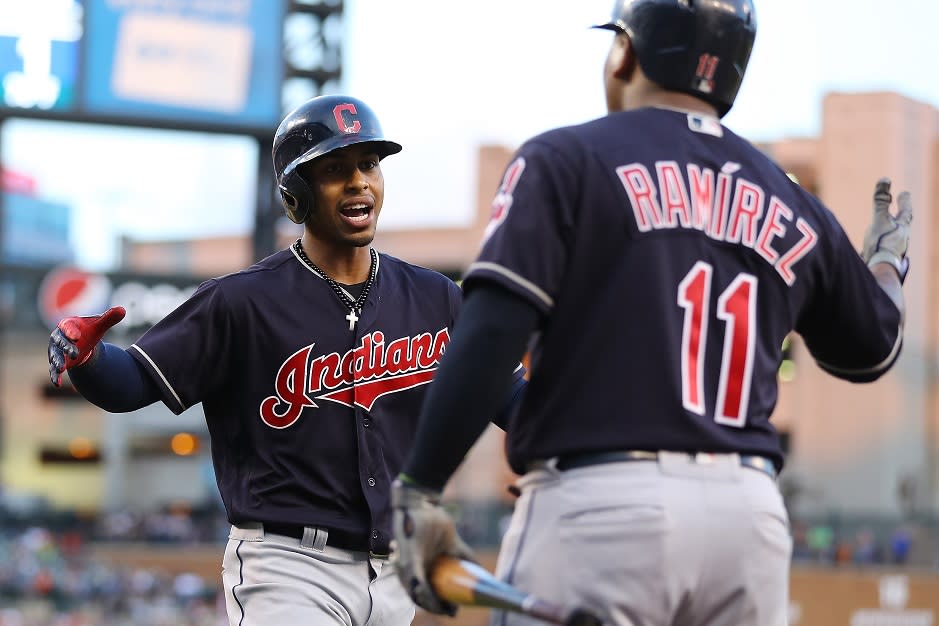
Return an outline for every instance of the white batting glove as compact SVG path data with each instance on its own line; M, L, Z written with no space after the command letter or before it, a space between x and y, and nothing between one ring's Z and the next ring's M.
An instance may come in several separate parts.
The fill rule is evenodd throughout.
M896 217L889 212L892 197L890 191L891 180L882 177L876 184L873 199L873 219L866 232L861 255L869 267L884 262L893 266L897 271L901 281L905 279L909 266L909 261L906 255L910 237L910 226L912 219L912 206L909 192L902 192L897 198L898 210Z
M474 560L471 550L458 535L453 519L440 505L440 492L423 488L399 478L392 483L392 521L394 537L390 561L401 583L415 603L430 612L452 616L457 612L457 606L438 597L431 586L429 576L433 565L437 558L444 555L465 559Z

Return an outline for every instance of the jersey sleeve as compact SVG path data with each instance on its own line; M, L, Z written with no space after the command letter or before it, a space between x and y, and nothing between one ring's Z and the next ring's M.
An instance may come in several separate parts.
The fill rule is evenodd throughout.
M832 229L830 236L836 238L830 259L823 271L828 274L822 279L826 286L798 322L796 329L803 338L810 352L820 367L834 376L856 382L866 382L874 380L890 369L898 357L902 342L901 315L895 304L877 283L872 273L853 247L841 226Z
M479 281L492 281L532 302L544 314L552 309L561 284L564 279L574 232L576 198L579 185L577 172L568 162L569 157L549 143L532 140L521 147L505 171L500 187L493 201L491 218L484 235L482 247L476 259L467 270L464 280L464 289L469 290Z
M219 282L213 279L202 284L191 297L145 333L128 350L145 368L160 388L164 404L178 415L200 401L218 387L229 370L226 364L234 362L236 356L231 354L231 327L229 309Z

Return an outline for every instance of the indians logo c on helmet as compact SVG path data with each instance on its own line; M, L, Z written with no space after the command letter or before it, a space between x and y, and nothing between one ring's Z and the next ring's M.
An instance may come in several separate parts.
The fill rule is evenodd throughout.
M350 134L357 133L361 130L361 124L359 120L354 117L357 112L355 105L351 103L343 103L334 107L333 112L338 128L344 133ZM348 113L352 120L351 124L347 123L346 119L343 113Z

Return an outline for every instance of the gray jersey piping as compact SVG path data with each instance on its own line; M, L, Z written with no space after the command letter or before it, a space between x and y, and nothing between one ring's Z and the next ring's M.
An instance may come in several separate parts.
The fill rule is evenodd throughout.
M475 270L491 271L501 275L507 278L511 281L537 297L549 307L553 308L554 304L553 298L536 284L503 266L490 262L475 262L470 265L467 271L467 276L471 274Z
M170 391L182 410L185 410L189 407L186 407L175 390L164 375L160 369L146 352L135 343L130 346L137 350L147 361L160 378L166 387Z

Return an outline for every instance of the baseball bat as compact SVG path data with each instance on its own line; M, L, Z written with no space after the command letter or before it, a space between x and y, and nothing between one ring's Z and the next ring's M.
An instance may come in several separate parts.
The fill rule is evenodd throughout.
M430 583L435 593L444 600L454 604L484 607L517 612L542 620L548 623L564 626L602 626L601 619L581 608L569 609L522 591L498 579L486 569L471 561L444 556L436 560L430 575Z

